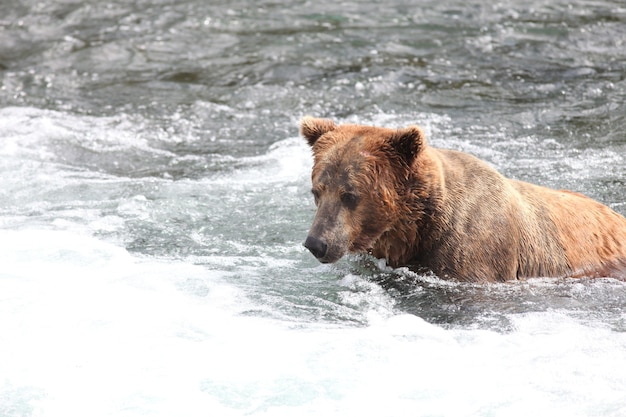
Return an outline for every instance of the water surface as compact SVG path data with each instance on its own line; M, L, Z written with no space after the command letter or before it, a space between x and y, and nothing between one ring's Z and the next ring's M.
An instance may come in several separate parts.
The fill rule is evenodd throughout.
M297 134L297 120L307 114L348 122L395 127L422 124L432 145L462 150L483 158L509 177L582 192L626 215L626 7L619 1L436 1L364 4L360 2L182 1L4 1L0 9L0 416L107 416L306 415L467 416L518 415L623 416L626 411L626 284L610 278L595 281L541 279L494 285L459 284L402 269L392 270L377 260L351 256L334 265L321 265L301 246L315 211L310 191L311 152Z

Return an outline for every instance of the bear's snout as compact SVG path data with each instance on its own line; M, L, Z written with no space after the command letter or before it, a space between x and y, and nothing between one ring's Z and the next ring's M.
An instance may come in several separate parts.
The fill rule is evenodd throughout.
M327 244L321 240L313 236L309 235L305 240L304 245L317 259L321 259L325 257L327 250Z

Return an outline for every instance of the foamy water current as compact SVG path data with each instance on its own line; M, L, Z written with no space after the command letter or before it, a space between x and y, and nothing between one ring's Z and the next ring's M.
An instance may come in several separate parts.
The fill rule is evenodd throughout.
M510 177L585 193L626 215L626 6L620 1L439 1L337 2L155 1L3 1L0 5L0 416L516 416L626 416L626 283L612 279L580 280L531 279L525 282L487 285L459 284L403 269L392 270L376 259L349 257L334 265L321 265L301 246L315 211L310 189L311 153L297 132L297 120L306 114L347 122L399 127L418 122L425 128L431 144L474 153Z

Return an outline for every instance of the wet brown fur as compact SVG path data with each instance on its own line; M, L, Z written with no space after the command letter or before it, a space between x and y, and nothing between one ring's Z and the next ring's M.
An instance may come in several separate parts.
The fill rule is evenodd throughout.
M321 262L335 262L347 252L369 252L393 266L416 266L429 268L440 277L468 281L500 281L533 277L594 277L609 276L626 279L626 219L607 207L578 193L560 191L506 178L482 161L465 153L428 147L423 133L417 125L398 130L357 125L336 125L331 120L306 117L301 121L301 133L313 149L314 163L312 174L313 191L318 209L309 234L323 241L329 247Z

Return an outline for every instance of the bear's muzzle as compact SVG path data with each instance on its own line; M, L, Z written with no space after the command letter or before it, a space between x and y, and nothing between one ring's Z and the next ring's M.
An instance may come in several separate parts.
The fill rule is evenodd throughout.
M304 242L304 246L321 262L326 262L322 259L325 257L327 250L327 244L318 238L313 236L309 235Z

